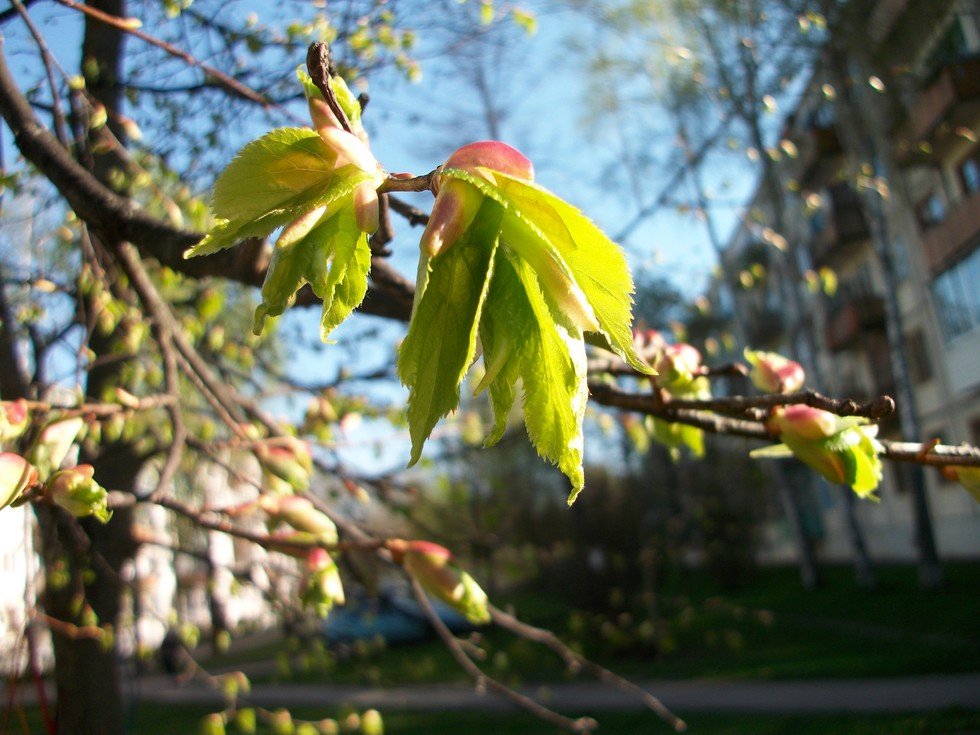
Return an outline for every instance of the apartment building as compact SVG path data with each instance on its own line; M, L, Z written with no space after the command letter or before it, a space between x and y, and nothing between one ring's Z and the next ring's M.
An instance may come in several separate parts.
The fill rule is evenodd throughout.
M922 436L909 438L980 444L980 4L966 0L880 0L857 36L865 40L852 59L831 58L816 68L782 134L796 146L799 155L780 164L783 201L773 202L764 186L758 190L747 217L730 242L723 260L741 318L743 340L752 347L782 350L807 364L818 388L837 395L866 399L881 394L897 395L901 386L890 354L888 331L897 325ZM879 504L862 503L857 510L873 557L905 559L914 555L912 510L901 468L888 466ZM929 470L927 494L941 557L980 555L980 509L959 486ZM824 557L843 558L849 555L844 508L838 494L827 488L821 495ZM800 273L831 268L839 282L835 294L804 292L800 298L788 298ZM882 424L883 436L899 438L899 422L895 418ZM886 300L894 293L899 318L890 325ZM778 207L783 231L771 230Z

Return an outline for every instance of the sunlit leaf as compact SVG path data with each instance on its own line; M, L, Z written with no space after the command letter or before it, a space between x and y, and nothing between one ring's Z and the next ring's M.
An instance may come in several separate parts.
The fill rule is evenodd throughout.
M399 378L410 388L408 419L413 446L410 464L418 462L423 444L438 420L457 407L459 399L459 385L474 356L479 317L487 292L502 210L493 201L486 201L473 224L454 247L429 261L429 273L424 291L417 295L418 302L406 337L400 349L398 364Z

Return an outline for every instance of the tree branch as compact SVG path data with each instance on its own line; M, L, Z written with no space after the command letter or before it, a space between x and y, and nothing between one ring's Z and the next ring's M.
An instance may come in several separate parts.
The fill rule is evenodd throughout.
M565 663L572 672L587 670L597 678L635 696L673 728L677 732L687 731L687 724L675 715L657 698L641 687L588 659L568 646L550 630L539 628L528 624L492 605L488 606L493 622L518 636L545 646L557 654Z
M139 30L141 23L138 19L118 17L74 0L55 0L60 4L71 9L79 11L101 22L142 40L185 62L190 66L201 69L206 75L214 79L225 89L235 96L260 105L266 109L278 106L273 101L221 71L202 62L183 50L173 45Z
M533 699L514 690L484 673L467 655L453 635L435 612L419 582L412 578L412 589L416 599L427 619L459 665L474 681L477 687L489 689L543 721L574 733L587 733L595 731L599 724L593 719L586 717L573 720L550 709Z
M127 241L133 243L145 257L152 257L161 264L192 278L218 277L256 287L262 286L268 265L269 253L265 241L255 238L245 240L235 248L207 256L188 260L183 257L185 250L203 238L203 234L175 227L147 213L133 200L120 196L103 185L68 153L39 121L10 73L0 37L0 111L14 135L14 141L20 151L59 191L78 216L110 241ZM406 322L411 314L414 286L381 259L373 257L371 275L373 284L359 311ZM310 288L305 288L297 297L298 306L317 302Z

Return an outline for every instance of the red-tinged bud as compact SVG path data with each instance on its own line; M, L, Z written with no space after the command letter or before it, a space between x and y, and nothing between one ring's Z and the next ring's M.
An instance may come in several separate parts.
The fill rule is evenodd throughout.
M355 220L358 227L361 231L370 234L374 233L379 227L379 200L377 192L377 186L371 181L360 183L355 189L353 195Z
M428 257L433 258L454 244L463 234L473 221L483 202L483 195L471 185L458 179L449 178L442 186L437 196L428 222L421 238L421 250Z
M444 168L455 168L473 171L481 168L500 172L513 177L533 182L534 176L534 170L532 162L513 147L498 141L479 141L464 146L456 150L445 162Z
M745 359L753 366L749 374L750 379L755 387L761 391L769 393L792 393L801 389L805 380L805 372L799 363L772 352L746 350L744 352Z
M766 424L770 431L777 433L784 446L766 447L749 453L755 457L779 457L786 448L801 461L833 483L850 485L858 496L872 498L882 476L880 454L885 450L876 439L878 425L868 425L863 419L851 417L839 417L831 413L803 405L793 405L776 411Z
M701 354L697 349L686 343L671 344L664 348L654 366L658 374L657 381L658 385L671 391L682 391L691 386L692 382L701 374Z
M308 489L312 470L312 461L308 447L305 442L293 437L281 437L255 445L255 454L263 469L289 484L293 489L301 492Z
M218 713L213 713L207 715L201 719L199 729L200 735L225 735L226 731L224 718L222 714Z
M264 495L258 500L263 510L277 521L284 522L296 530L311 534L318 542L330 545L335 544L338 539L337 528L331 519L325 514L317 509L309 499L293 495L280 496Z
M38 470L24 458L14 453L0 453L0 509L16 502L27 489L38 483Z
M270 713L267 713L264 718L273 735L295 735L295 726L291 713L287 710L281 708Z
M75 417L52 421L43 428L30 452L30 458L38 468L41 474L45 475L59 468L69 451L84 423L83 419L79 417Z
M66 509L77 518L92 516L104 523L108 522L112 514L107 508L108 498L107 491L94 480L94 468L90 465L80 465L54 473L47 481L44 488L45 496L54 503Z
M29 414L26 401L22 398L15 401L0 402L0 443L14 440L22 436L29 423Z
M825 439L839 432L838 417L831 413L805 405L800 404L785 407L776 411L766 424L769 429L779 434L781 438L788 437L808 441Z
M410 541L396 539L388 542L387 547L396 563L400 563L410 575L420 583L424 589L438 599L452 606L474 623L484 623L490 620L486 594L472 578L453 561L451 552L443 546L427 541Z
M361 714L360 729L361 735L384 735L383 719L380 713L375 709L369 709Z
M318 543L318 539L313 534L289 529L281 529L270 533L266 549L299 559L305 559L310 549Z
M337 565L328 552L321 548L315 548L310 550L306 558L306 580L301 597L303 604L311 606L319 617L325 617L334 605L343 605L345 601L345 596Z
M453 245L471 224L483 201L483 195L469 184L453 177L439 175L433 179L433 192L437 195L429 222L422 237L421 248L426 257L434 257ZM455 151L443 165L442 169L461 169L493 181L492 173L496 171L518 178L530 181L534 178L533 166L529 160L513 147L497 141L482 141L463 146Z

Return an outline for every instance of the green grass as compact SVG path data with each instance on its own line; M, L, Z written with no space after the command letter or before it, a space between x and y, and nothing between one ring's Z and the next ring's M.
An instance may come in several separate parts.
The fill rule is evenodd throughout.
M905 675L976 670L980 655L980 564L956 564L947 566L947 584L941 591L926 593L917 590L913 567L884 567L878 570L879 587L870 592L856 588L850 568L825 568L826 586L811 592L801 590L795 569L761 569L755 583L738 592L723 594L706 575L695 573L669 580L660 600L661 617L656 645L650 640L651 627L642 611L596 615L567 609L558 598L529 590L498 601L502 605L512 604L524 619L551 629L615 671L639 678L803 678ZM289 664L257 676L256 680L328 681L377 685L465 679L439 641L430 641L380 651L369 646L345 659L312 653L307 645L297 646ZM492 628L479 635L478 645L486 652L486 671L507 681L561 680L567 676L558 659L545 649ZM280 642L222 660L220 664L237 665L273 657L284 648Z
M692 735L962 735L980 732L980 713L949 710L940 712L893 715L733 715L695 714L685 717ZM472 733L503 735L557 735L560 731L527 715L460 712L384 712L385 735L466 735ZM198 731L198 722L209 710L201 707L159 706L143 705L135 711L129 732L133 735L192 735ZM668 734L673 731L652 714L640 712L599 714L600 735ZM329 713L296 707L292 715L297 719L307 718L314 720L333 715L342 722L346 713ZM42 735L43 731L36 711L28 711L26 733ZM11 733L24 733L16 715L12 722ZM258 735L266 735L270 730L260 727ZM229 734L235 732L234 727L228 727ZM350 733L350 729L342 728L341 732Z

